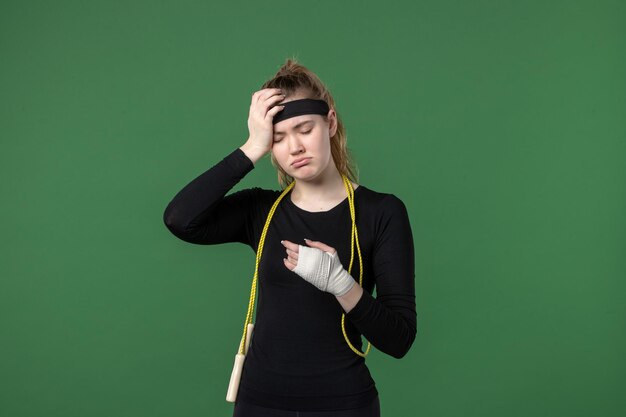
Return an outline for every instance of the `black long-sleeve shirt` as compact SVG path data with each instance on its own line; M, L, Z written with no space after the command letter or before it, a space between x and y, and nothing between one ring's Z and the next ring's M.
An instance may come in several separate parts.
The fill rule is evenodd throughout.
M289 192L276 208L267 232L258 271L256 321L243 369L237 399L262 406L289 410L314 411L347 409L367 406L378 393L364 358L353 352L345 341L341 326L341 315L345 312L334 295L320 290L286 267L283 262L286 254L282 239L305 245L304 238L324 243L336 249L344 268L348 270L350 258L351 217L347 198L326 212L309 212L295 205ZM346 315L345 328L352 345L362 353L367 344L361 342L361 333L377 349L395 358L402 358L409 350L416 336L417 322L415 303L413 238L406 207L400 199L392 194L380 193L359 184L354 193L357 231L363 260L363 294L356 305ZM237 148L178 192L165 209L163 219L166 226L175 236L189 243L209 245L231 242L238 242L249 245L256 254L262 230L271 207L282 191L255 187L245 189L226 195L255 165L241 149ZM359 283L359 261L355 245L351 276ZM377 297L371 296L375 285Z

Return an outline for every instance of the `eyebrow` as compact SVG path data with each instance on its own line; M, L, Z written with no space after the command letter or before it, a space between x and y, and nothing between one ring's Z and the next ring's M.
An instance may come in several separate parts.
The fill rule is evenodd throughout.
M308 119L310 120L306 120L297 124L293 127L294 130L300 127L305 124L309 123L313 123L315 121ZM284 132L282 131L275 131L274 134L284 134Z

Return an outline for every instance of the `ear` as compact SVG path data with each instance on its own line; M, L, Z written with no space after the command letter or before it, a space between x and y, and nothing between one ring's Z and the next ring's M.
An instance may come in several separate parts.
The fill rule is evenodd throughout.
M329 138L332 138L336 133L338 127L336 113L335 111L332 107L327 114L329 125Z

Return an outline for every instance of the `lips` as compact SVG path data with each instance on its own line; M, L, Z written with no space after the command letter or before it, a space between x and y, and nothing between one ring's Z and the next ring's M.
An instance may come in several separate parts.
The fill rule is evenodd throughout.
M298 159L292 163L292 167L293 166L297 167L302 165L310 160L310 158L300 158L302 159Z

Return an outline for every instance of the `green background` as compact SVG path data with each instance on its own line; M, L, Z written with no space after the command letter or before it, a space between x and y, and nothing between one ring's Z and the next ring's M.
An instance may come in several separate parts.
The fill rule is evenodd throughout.
M192 245L176 239L164 226L162 216L167 204L180 188L245 142L251 94L291 55L317 73L333 93L365 186L401 197L409 211L415 244L418 335L410 352L400 361L373 349L366 360L379 389L383 416L621 416L626 414L626 33L626 5L621 1L319 1L297 2L121 1L3 1L0 5L0 156L2 233L0 259L0 415L9 417L162 416L231 416L233 406L224 400L246 313L255 257L249 247L236 243L212 246ZM232 190L256 186L278 189L275 173L267 157Z

